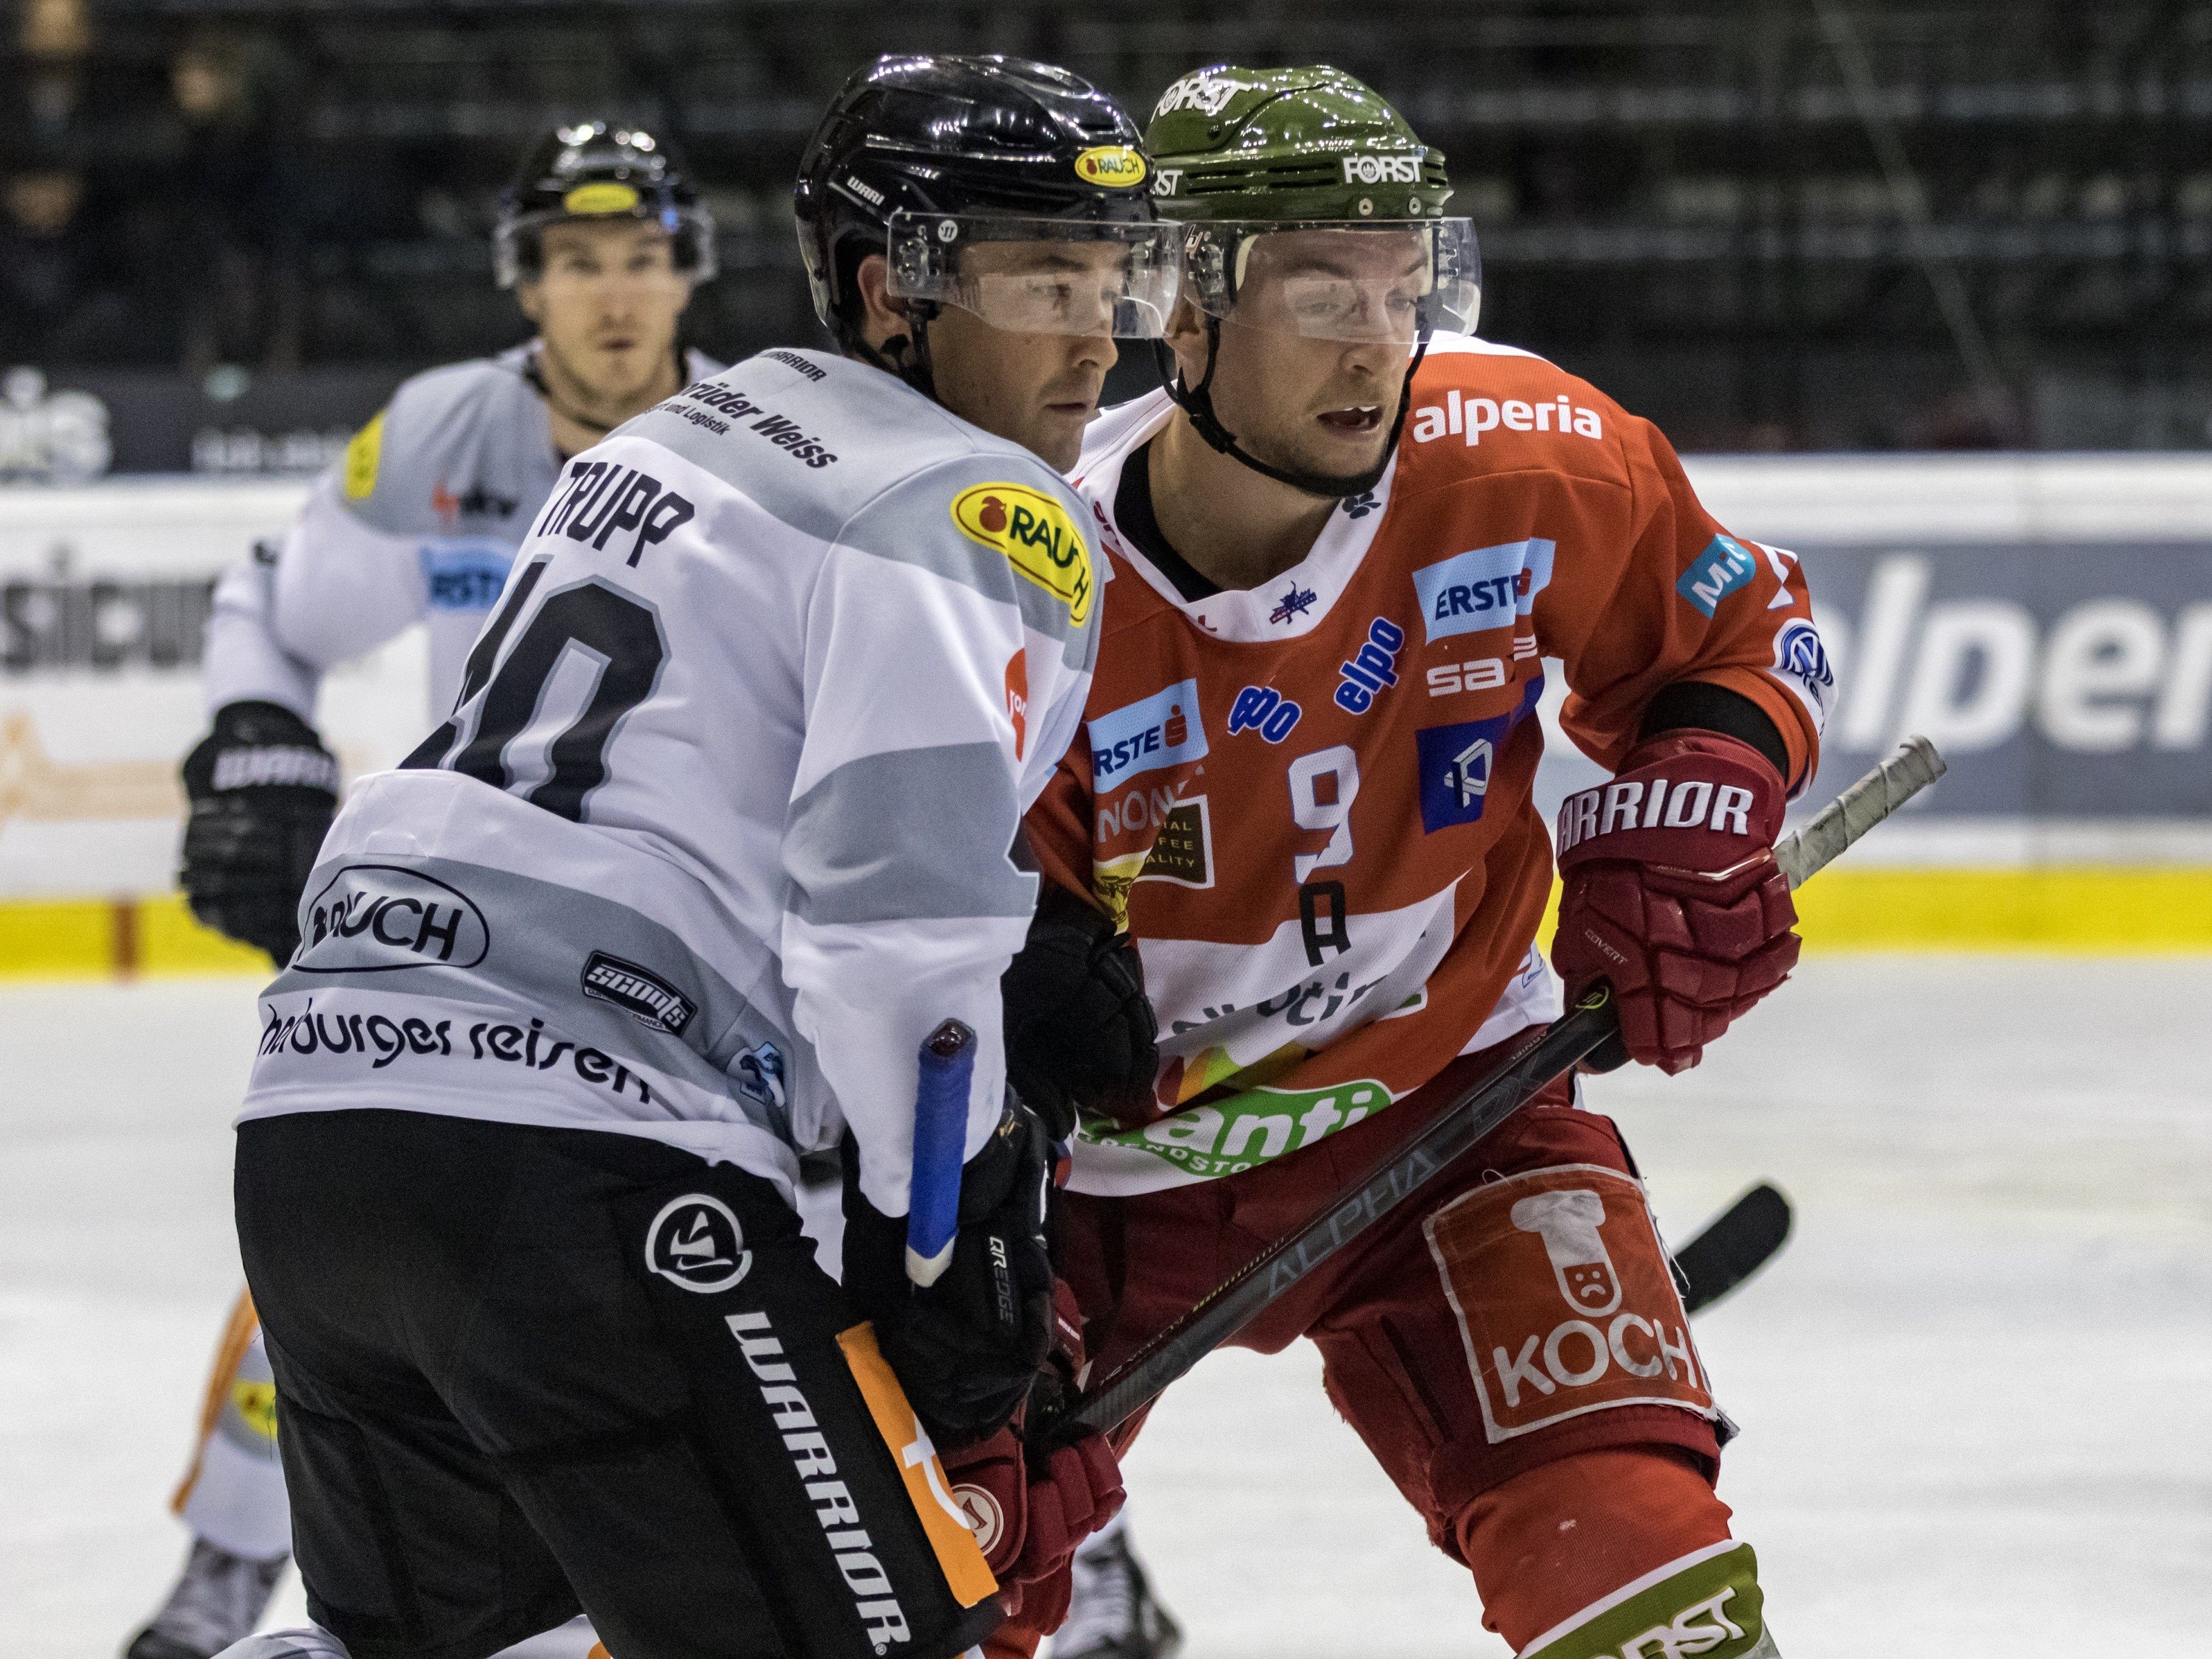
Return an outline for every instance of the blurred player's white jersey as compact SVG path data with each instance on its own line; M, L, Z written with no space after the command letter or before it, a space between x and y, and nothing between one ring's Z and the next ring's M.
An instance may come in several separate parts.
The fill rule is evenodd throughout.
M889 1214L905 1211L918 1045L947 1016L976 1030L969 1149L981 1146L1003 1093L999 979L1032 913L1036 884L1010 857L1020 818L1073 736L1093 664L1098 605L1082 509L1057 474L1029 453L963 423L884 372L832 356L777 350L686 389L568 464L521 546L496 612L467 659L456 714L396 770L363 780L337 818L301 904L301 947L263 998L264 1036L244 1115L375 1106L643 1133L793 1185L796 1152L831 1146L852 1125L870 1198Z
M205 647L203 684L210 711L241 700L277 702L312 723L321 674L372 650L419 620L428 627L430 708L441 713L451 707L466 653L500 592L514 554L562 467L536 374L534 342L494 357L447 365L412 377L351 442L341 464L317 480L301 512L280 544L264 544L224 574L216 590ZM693 351L684 367L694 382L716 373L720 366Z

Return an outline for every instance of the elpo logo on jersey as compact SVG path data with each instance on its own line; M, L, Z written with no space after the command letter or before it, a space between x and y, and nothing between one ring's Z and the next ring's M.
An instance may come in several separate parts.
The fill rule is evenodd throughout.
M743 1248L743 1230L734 1212L721 1200L709 1194L691 1193L671 1200L658 1212L648 1230L644 1253L648 1270L684 1290L708 1295L732 1288L745 1278L752 1262L751 1253Z

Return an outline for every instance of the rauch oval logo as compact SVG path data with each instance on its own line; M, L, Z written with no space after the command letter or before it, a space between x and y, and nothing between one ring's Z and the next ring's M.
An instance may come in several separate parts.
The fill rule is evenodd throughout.
M306 906L301 945L289 966L306 973L377 972L428 966L470 968L482 963L489 950L489 925L477 904L460 890L441 881L400 866L363 864L343 866Z

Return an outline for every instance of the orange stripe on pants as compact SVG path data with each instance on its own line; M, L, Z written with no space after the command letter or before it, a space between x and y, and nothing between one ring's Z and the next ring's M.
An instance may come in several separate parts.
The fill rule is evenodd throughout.
M242 1290L232 1310L216 1351L204 1401L191 1464L169 1502L172 1511L181 1516L202 1468L207 1446L215 1431L228 1395L233 1379L259 1327L249 1289Z

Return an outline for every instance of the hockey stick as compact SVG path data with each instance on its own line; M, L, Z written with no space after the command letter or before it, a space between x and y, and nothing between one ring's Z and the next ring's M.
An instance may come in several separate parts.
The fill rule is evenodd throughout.
M1674 1255L1685 1310L1692 1316L1723 1298L1763 1267L1786 1242L1794 1218L1789 1200L1772 1183L1760 1182L1742 1194Z
M1118 1426L1310 1273L1394 1209L1424 1189L1457 1158L1618 1031L1618 1016L1608 988L1601 984L1486 1080L1468 1090L1413 1139L1393 1153L1315 1221L1277 1243L1143 1346L1043 1431L1066 1436ZM1944 772L1944 763L1927 738L1915 736L1775 848L1775 857L1791 888L1796 889Z

